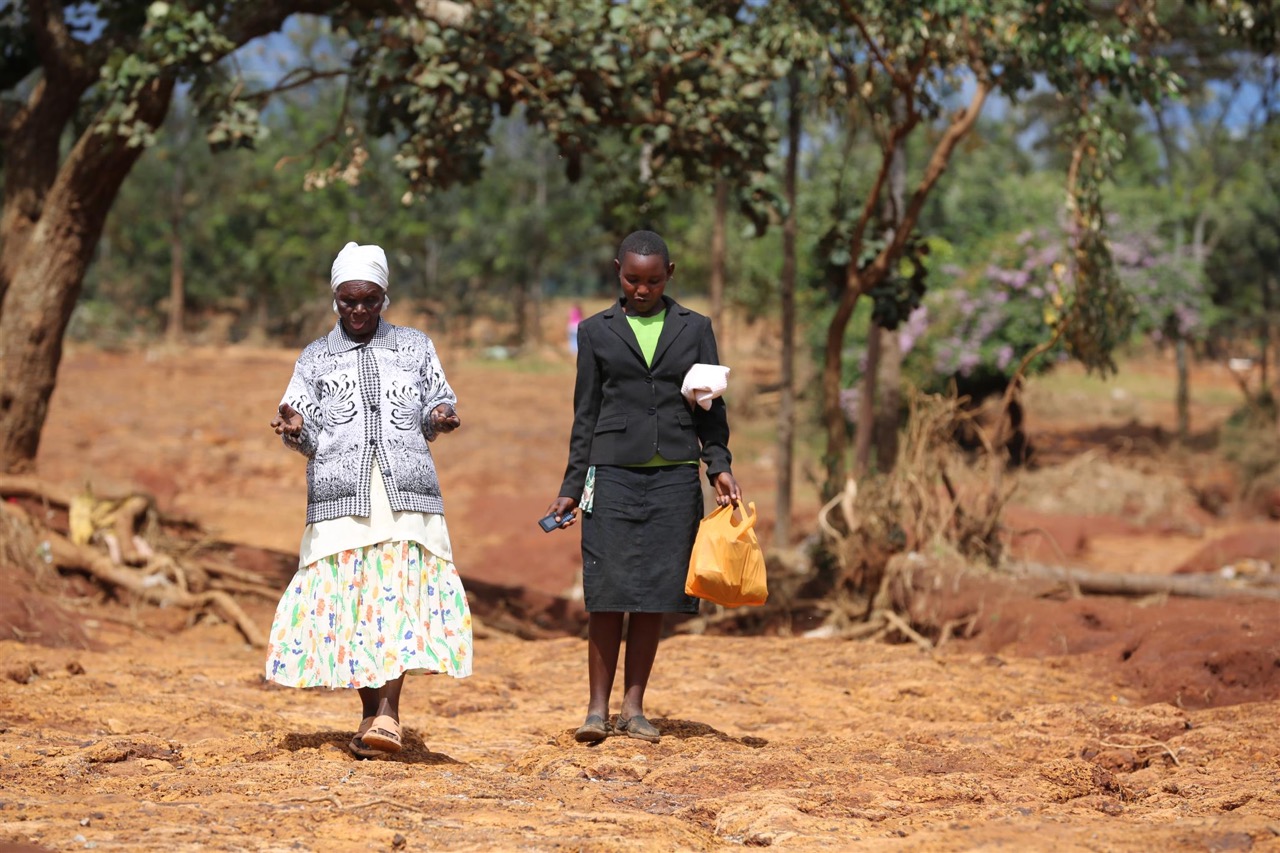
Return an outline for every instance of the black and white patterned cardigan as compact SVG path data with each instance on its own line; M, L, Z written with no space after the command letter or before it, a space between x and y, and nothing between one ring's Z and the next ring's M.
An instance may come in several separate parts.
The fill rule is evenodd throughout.
M284 445L307 456L308 501L306 519L308 524L346 516L370 516L370 477L376 452L392 510L444 513L439 483L427 441L436 438L427 415L442 402L456 405L456 396L447 381L431 340L419 330L396 326L381 319L371 339L364 345L349 338L339 321L328 335L309 344L300 355L282 400L304 416L303 432L295 439L285 436Z

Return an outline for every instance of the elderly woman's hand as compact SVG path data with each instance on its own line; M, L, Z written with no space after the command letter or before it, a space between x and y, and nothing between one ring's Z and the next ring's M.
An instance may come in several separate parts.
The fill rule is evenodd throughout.
M452 405L444 402L430 412L429 417L432 430L436 433L448 433L460 427L461 423L460 419Z
M269 424L277 434L297 439L301 435L304 423L303 415L295 410L287 403L281 403L277 414Z

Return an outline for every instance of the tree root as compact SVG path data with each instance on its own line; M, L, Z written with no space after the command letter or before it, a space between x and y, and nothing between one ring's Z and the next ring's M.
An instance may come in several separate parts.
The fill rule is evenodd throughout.
M144 496L130 496L118 502L120 512L112 517L113 537L103 539L111 556L87 544L80 543L34 518L16 502L0 501L0 513L31 530L36 540L48 543L47 560L62 570L85 573L109 589L124 591L138 600L158 606L176 606L196 612L211 611L235 626L251 645L264 648L268 638L229 593L250 593L269 599L279 596L250 573L215 564L182 564L167 554L154 552L149 546L137 548L136 527L151 502ZM18 497L38 501L47 508L65 509L70 513L76 499L32 477L0 476L0 497ZM125 552L111 548L112 540L118 544L125 542ZM141 567L124 565L126 555L131 562L144 561Z
M1155 750L1162 752L1170 758L1175 766L1181 766L1181 763L1172 749L1164 742L1152 740L1144 743L1132 743L1128 744L1104 741L1100 741L1100 745L1105 747L1112 748L1128 749L1140 751L1145 750Z

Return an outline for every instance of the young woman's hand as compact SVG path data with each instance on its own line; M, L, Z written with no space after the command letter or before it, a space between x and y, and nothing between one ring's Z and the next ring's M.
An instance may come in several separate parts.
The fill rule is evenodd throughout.
M577 517L574 511L578 507L578 502L575 498L561 496L554 500L547 509L546 514L554 516L563 528L569 527L576 523Z
M295 410L288 403L281 403L276 416L271 421L270 425L277 434L297 438L301 435L304 423L303 415Z
M716 499L718 506L725 506L731 504L738 505L742 499L742 492L734 477L728 472L722 472L715 478Z

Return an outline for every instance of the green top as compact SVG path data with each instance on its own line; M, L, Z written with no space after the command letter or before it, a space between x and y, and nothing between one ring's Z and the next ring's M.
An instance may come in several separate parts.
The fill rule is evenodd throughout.
M651 366L665 318L666 313L665 309L657 314L647 317L627 315L627 320L635 335L646 364ZM656 453L651 459L644 463L627 467L653 467L677 464L698 464L697 460L681 461L669 460Z
M627 316L628 322L637 339L642 354L647 365L651 365L663 326L666 313L665 309L654 315L646 317L640 316Z

